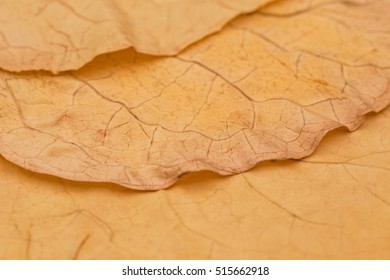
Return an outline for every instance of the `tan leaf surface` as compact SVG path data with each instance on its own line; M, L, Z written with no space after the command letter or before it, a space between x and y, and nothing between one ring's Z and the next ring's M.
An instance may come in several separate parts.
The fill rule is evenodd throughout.
M341 130L330 132L313 155L301 161L288 161L266 162L247 172L238 175L223 177L210 172L193 173L184 177L172 188L155 192L138 192L108 184L98 183L78 183L27 171L0 158L0 259L12 258L49 259L54 258L107 259L111 258L160 259L184 259L188 258L215 259L236 258L307 259L390 259L390 253L390 108L379 114L370 116L360 129L352 133Z
M158 55L170 55L175 54L190 44L209 34L218 31L227 22L241 13L252 11L261 6L275 0L162 0L82 0L0 0L0 68L13 71L34 70L47 70L55 72L79 68L99 54L124 49L132 46L139 52Z
M81 70L57 76L44 73L11 74L4 71L0 73L0 114L3 122L0 128L0 153L9 160L30 170L82 181L107 181L138 189L159 189L173 184L181 175L191 171L210 170L223 174L243 172L261 161L274 159L301 158L310 154L327 132L343 125L352 131L360 125L366 113L383 109L390 101L389 81L390 77L390 24L387 20L390 1L375 1L369 4L355 5L333 2L287 16L273 16L257 13L239 18L218 34L200 42L176 57L158 58L138 54L131 50L101 56Z

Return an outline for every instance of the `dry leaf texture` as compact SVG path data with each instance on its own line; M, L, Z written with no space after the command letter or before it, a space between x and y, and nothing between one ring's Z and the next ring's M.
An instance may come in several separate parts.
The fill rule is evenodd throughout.
M264 162L252 170L238 175L223 177L210 172L193 173L184 177L172 188L156 192L137 192L110 184L88 183L78 183L26 171L0 158L0 259L216 259L390 259L390 125L390 108L378 114L373 115L356 131L350 134L344 130L334 131L327 135L314 154L302 161L292 161Z
M209 34L218 30L229 20L241 13L251 11L273 0L163 0L148 0L144 1L132 0L17 0L1 0L0 5L0 68L13 71L34 70L48 70L54 72L79 68L99 54L127 48L132 46L139 52L158 55L170 55L175 54L190 44Z
M389 81L390 77L390 23L388 19L389 1L375 1L361 4L332 1L309 7L296 5L293 11L283 15L273 15L272 10L277 8L279 3L251 15L243 16L230 24L220 33L198 43L175 57L157 58L138 54L131 50L101 56L81 70L58 76L42 73L26 73L14 75L4 71L0 75L0 113L2 120L0 131L0 153L9 160L28 169L76 180L113 182L136 189L157 189L170 186L183 174L191 171L210 170L223 174L241 173L263 160L301 158L310 155L327 132L343 125L352 131L360 125L366 113L383 109L390 101ZM305 2L287 1L300 4Z

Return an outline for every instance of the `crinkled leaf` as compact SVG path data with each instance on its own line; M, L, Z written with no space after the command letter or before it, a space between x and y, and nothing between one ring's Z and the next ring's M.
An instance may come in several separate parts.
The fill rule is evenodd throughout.
M390 1L372 1L363 5L334 1L301 10L300 1L289 1L296 11L281 15L271 14L279 3L251 15L243 16L230 24L221 32L198 43L175 57L159 58L142 55L130 50L102 56L80 70L58 76L42 73L26 73L15 75L2 71L0 83L0 114L2 118L0 152L9 160L28 169L76 180L113 182L136 189L157 189L170 186L183 174L191 171L210 170L223 174L243 172L263 160L301 158L311 154L327 131L343 126L353 131L360 125L366 113L383 109L390 101L389 81L390 77L390 24L387 11L390 7Z
M390 109L372 116L355 133L348 133L343 130L332 132L327 136L313 155L302 161L284 161L263 163L248 172L234 176L222 177L209 172L201 172L185 176L174 187L158 192L137 192L107 184L78 183L29 172L0 159L0 259L7 259L159 259L385 259L390 259L390 190L389 186L390 176Z
M13 71L34 70L48 70L54 72L79 68L99 54L127 48L132 46L139 52L158 55L170 55L175 54L190 44L205 36L218 30L228 21L241 13L251 11L274 0L172 0L156 1L147 0L143 1L131 0L66 0L62 1L52 0L2 0L0 4L0 68Z

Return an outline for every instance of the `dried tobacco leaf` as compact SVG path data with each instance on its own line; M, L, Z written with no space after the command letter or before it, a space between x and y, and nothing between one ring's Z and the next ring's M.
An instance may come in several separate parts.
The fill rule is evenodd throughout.
M5 72L0 73L0 103L2 122L0 129L0 153L9 160L28 169L76 180L113 182L136 189L157 189L170 186L184 173L201 170L210 170L223 174L243 172L263 160L299 158L310 155L327 132L343 125L352 131L360 125L365 114L382 109L390 103L390 23L387 19L390 1L372 1L361 5L334 1L301 10L300 1L287 1L298 11L283 15L273 15L272 10L285 3L272 6L251 15L243 16L230 24L223 31L200 42L174 57L158 58L139 54L130 50L102 56L80 70L58 76L42 73L25 73L16 75Z
M97 55L127 48L132 46L139 52L157 55L174 55L190 44L220 29L229 20L244 12L250 12L261 6L274 0L170 0L159 1L115 0L33 0L2 0L0 4L0 68L13 71L34 70L48 70L56 73L60 71L77 69L93 59Z
M390 107L380 114L371 115L360 129L353 133L348 133L344 130L333 131L326 137L314 154L302 161L288 161L266 162L243 174L224 177L208 172L193 173L182 178L174 187L158 192L137 192L110 184L79 183L26 171L0 158L0 259L228 259L390 259L390 190L389 186L390 176Z

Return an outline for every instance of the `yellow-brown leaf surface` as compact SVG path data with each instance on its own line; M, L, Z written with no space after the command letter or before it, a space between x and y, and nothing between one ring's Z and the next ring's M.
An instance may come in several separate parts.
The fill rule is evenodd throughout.
M278 3L250 15L243 16L229 24L223 31L196 44L174 57L153 57L139 54L131 49L101 56L80 70L56 76L40 72L16 74L4 71L0 72L0 112L2 119L0 130L0 153L9 160L30 170L51 174L74 180L114 182L135 189L158 189L170 186L183 174L194 171L211 170L221 174L230 174L242 172L265 160L297 159L311 154L327 132L341 126L354 130L360 125L366 113L383 109L390 101L389 81L390 77L390 23L388 19L389 1L373 1L362 5L333 1L309 8L295 7L295 12L281 15L272 15L272 10L284 5Z
M330 133L312 156L296 161L264 162L248 172L232 176L220 176L210 172L195 173L185 176L173 187L155 192L138 192L111 184L95 183L78 183L27 171L4 160L0 159L0 258L65 259L108 259L112 258L159 259L223 259L227 258L316 259L390 259L390 253L390 161L390 109L379 114L371 115L361 128L353 133L339 130Z
M162 0L81 0L1 0L0 5L0 68L13 71L36 70L47 70L55 73L66 70L77 69L100 54L127 48L132 46L139 52L158 55L170 55L175 54L190 44L211 33L218 31L228 21L241 13L251 11L274 0Z
M78 70L55 75L40 71L13 73L0 69L0 259L390 259L390 1L280 0L231 22L221 32L199 41L173 57L158 57L137 53L133 48L100 56ZM163 1L148 12L166 11L149 25L169 35L166 41L147 32L127 28L126 9L106 9L103 15L88 1L37 1L38 6L22 6L19 19L16 13L3 13L23 1L0 1L0 60L8 70L47 69L53 72L81 66L98 54L134 45L137 49L136 40L155 50L175 50L163 53L176 53L185 46L215 31L232 16L270 1L193 1L192 13L177 31L165 30L177 21L169 6L182 11L186 1ZM91 39L84 53L78 32L61 33L72 21ZM221 18L206 20L208 13L200 5L210 5L221 12ZM51 24L58 37L39 31ZM22 20L32 11L42 17L33 21ZM102 30L114 34L94 42ZM198 31L193 21L207 15ZM44 44L36 48L33 45L42 34ZM132 1L146 9L151 2ZM104 5L121 1L99 1ZM128 188L159 191L140 192ZM110 23L122 30L109 29ZM125 11L118 21L118 10Z

